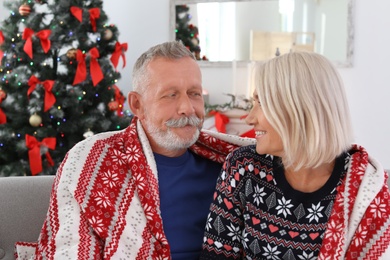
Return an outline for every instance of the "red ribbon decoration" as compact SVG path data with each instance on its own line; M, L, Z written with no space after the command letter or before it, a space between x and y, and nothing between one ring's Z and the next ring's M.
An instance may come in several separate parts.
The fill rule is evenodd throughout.
M215 126L218 132L225 133L226 133L226 124L230 121L228 117L219 112L215 111L211 111L210 114L215 116Z
M91 8L90 10L89 8L90 20L90 21L92 28L93 31L96 32L96 20L100 18L100 8ZM81 23L82 21L82 17L83 11L81 8L74 6L73 5L70 9L71 14Z
M41 141L43 142L38 142L36 138L27 134L25 136L26 143L26 147L30 150L28 152L29 158L30 168L32 175L35 175L41 172L42 172L42 163L41 152L40 150L41 146L45 146L52 150L54 150L56 146L56 137L51 137L45 138ZM54 166L54 163L48 151L45 155L50 166Z
M90 72L93 84L93 86L96 86L104 77L97 59L100 55L98 49L95 47L89 51L90 61ZM76 58L78 62L78 67L77 65L76 73L73 84L71 85L75 85L82 82L86 79L87 75L87 72L85 59L86 55L84 54L79 50L77 50L77 54Z
M35 89L37 84L42 84L43 87L45 91L44 106L44 112L46 112L48 110L55 104L56 100L56 99L53 93L52 94L52 90L54 83L54 81L52 80L46 80L42 82L37 78L35 76L31 76L28 82L28 84L30 87L28 90L27 95L29 96Z
M81 23L82 21L82 16L83 10L80 8L75 6L71 6L73 7L70 7L70 11L73 16Z
M77 49L76 57L78 64L76 71L75 77L72 85L75 85L82 82L86 79L87 75L87 73L85 59L86 54L83 54L82 51L78 50Z
M122 116L123 116L122 110L123 112L123 106L125 99L121 92L120 93L120 89L115 85L112 87L114 87L115 95L115 101L118 102L119 105L117 111L117 115L121 117Z
M25 44L23 49L31 59L33 58L32 39L34 35L34 31L33 30L29 28L25 28L24 32L23 33L22 39L26 40ZM48 39L51 33L51 30L47 29L46 30L42 30L36 33L35 34L36 37L40 39L41 44L42 48L46 54L50 49L51 45L51 41Z
M0 124L3 124L7 123L6 115L5 114L0 107ZM3 100L0 98L0 104L1 104Z
M96 18L97 20L100 16L100 9L98 8L92 8L89 10L90 18L90 22L92 26L93 31L96 32Z
M0 31L0 46L5 40L5 38L2 31ZM4 54L4 53L1 49L0 52L0 65Z
M119 61L119 58L122 57L123 61L123 69L126 65L126 58L124 53L126 52L128 48L128 44L126 43L121 44L118 42L116 42L114 51L110 59L116 69Z

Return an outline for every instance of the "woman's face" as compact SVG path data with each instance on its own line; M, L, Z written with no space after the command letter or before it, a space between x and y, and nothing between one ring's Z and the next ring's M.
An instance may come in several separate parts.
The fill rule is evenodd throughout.
M257 92L255 90L253 97L253 106L249 114L246 118L246 123L253 126L255 131L255 137L257 141L256 148L257 153L262 154L268 154L280 157L284 154L283 144L280 136L270 124L265 116L261 105L259 99Z

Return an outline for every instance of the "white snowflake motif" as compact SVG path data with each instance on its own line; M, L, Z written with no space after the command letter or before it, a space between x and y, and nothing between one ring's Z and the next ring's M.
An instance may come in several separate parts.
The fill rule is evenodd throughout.
M218 161L218 157L214 154L210 154L208 158L210 159L208 160L214 161Z
M366 239L367 235L367 230L364 230L362 226L363 225L359 225L358 231L356 232L355 237L355 245L358 247L364 243Z
M228 233L228 236L230 236L232 240L232 241L239 240L240 234L240 228L239 226L235 227L231 222L230 226L227 226L228 230L229 228L230 233Z
M325 233L325 238L330 239L336 241L338 241L340 236L342 232L342 224L340 224L336 225L335 221L332 221L328 223L328 225L327 229Z
M99 219L94 216L92 216L91 219L91 225L94 230L95 230L99 233L101 233L103 230L103 226L104 226L102 222L102 219Z
M112 203L111 202L104 192L99 191L96 195L95 200L97 203L97 205L101 205L105 208L110 207L108 206L112 206Z
M145 181L145 177L140 175L135 175L136 185L139 190L144 190L146 186Z
M249 241L248 237L247 237L249 233L246 233L245 230L243 230L242 235L242 241L241 241L245 249L246 248L247 250L248 246L247 244Z
M125 159L123 153L117 150L113 150L113 154L114 153L111 157L111 158L113 162L118 164L121 165L125 164Z
M212 227L211 223L213 220L214 219L210 217L211 213L209 213L207 218L206 229L208 232Z
M386 208L385 204L381 203L381 199L380 198L376 198L373 203L370 212L373 213L375 218L382 218L382 215L386 212Z
M156 236L155 234L156 239L160 241L164 244L167 244L167 240L166 240L161 232L156 232Z
M277 246L273 247L269 246L271 245L269 244L265 247L263 247L264 252L263 254L266 258L267 259L274 259L272 260L280 259L280 257L278 256L281 252L277 250Z
M253 193L254 201L258 207L260 203L264 203L263 198L266 194L264 191L264 187L260 188L259 185L256 185L254 195Z
M105 172L103 177L102 178L104 184L110 186L108 187L112 188L116 186L119 179L117 173L111 173L111 171L106 171L108 172Z
M318 224L320 216L321 217L323 217L323 214L321 212L324 208L324 206L321 206L321 202L320 202L316 205L312 204L312 207L308 209L309 213L306 217L307 218L309 218L309 222L313 221L314 219Z
M303 254L298 256L299 259L304 260L314 260L318 258L314 256L314 252L310 252L308 255L304 250L303 253Z
M290 207L291 209L293 206L290 202L292 201L290 200L286 200L285 197L282 197L282 200L278 199L278 203L279 205L275 208L278 210L277 214L283 214L285 218L287 215L291 215Z
M153 214L154 216L153 207L151 206L146 204L144 209L146 217L149 220L153 220Z
M128 148L127 146L127 150L126 152L128 155L129 160L133 160L138 161L140 158L141 151L135 146L129 146Z

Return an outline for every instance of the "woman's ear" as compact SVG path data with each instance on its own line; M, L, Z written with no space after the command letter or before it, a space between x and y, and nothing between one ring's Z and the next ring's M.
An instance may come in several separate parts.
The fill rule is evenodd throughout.
M132 91L128 93L128 101L129 107L132 113L140 119L143 119L144 115L144 108L142 98L140 94L134 91Z

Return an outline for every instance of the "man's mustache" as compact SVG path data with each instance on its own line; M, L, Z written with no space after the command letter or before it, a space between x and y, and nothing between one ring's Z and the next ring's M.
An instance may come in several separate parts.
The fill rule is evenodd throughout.
M182 117L178 119L171 119L165 122L165 125L168 127L183 127L189 125L197 127L202 123L202 120L199 118L195 116L192 116L188 117Z

